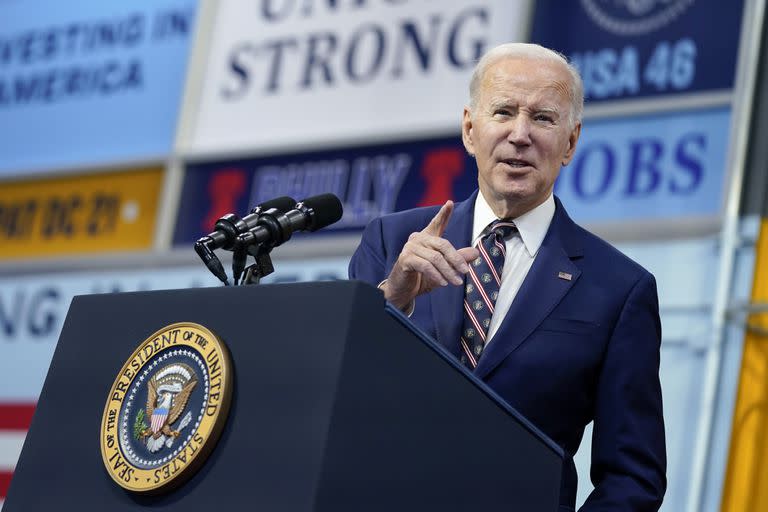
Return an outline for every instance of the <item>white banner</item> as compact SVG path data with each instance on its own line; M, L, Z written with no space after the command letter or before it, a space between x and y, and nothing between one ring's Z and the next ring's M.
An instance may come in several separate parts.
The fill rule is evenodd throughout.
M434 133L459 132L461 113L468 96L468 83L474 63L483 52L499 43L523 40L529 2L520 0L225 0L219 3L203 74L203 87L191 140L182 142L182 149L194 155L225 151L271 150L351 139L358 140Z

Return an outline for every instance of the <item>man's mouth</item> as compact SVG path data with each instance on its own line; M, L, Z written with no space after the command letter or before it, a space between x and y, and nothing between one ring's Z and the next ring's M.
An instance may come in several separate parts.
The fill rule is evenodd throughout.
M518 168L529 167L533 167L532 163L526 160L518 159L504 159L503 162L511 167Z

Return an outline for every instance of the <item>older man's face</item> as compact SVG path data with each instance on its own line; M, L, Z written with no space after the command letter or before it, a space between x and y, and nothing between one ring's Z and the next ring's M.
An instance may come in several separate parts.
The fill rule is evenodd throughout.
M569 74L564 67L554 62L515 58L502 60L489 67L482 79L477 103L473 113L465 108L462 126L463 138L467 151L475 156L479 173L479 188L498 217L516 217L539 205L551 194L561 166L571 162L580 131L580 124L571 127L569 120L571 102L569 98Z

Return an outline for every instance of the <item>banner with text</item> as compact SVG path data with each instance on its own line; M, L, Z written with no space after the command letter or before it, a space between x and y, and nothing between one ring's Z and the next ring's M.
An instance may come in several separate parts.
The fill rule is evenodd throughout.
M0 138L0 176L19 175L24 171L66 168L131 160L164 158L172 148L197 0L138 0L111 2L84 0L75 4L50 0L0 1L0 104L0 126L5 127Z
M0 402L35 402L40 391L72 298L76 295L216 286L219 282L201 265L173 268L163 268L82 272L8 278L0 278ZM275 260L275 273L262 280L264 284L305 281L346 279L348 258L327 258L297 262Z
M374 218L397 211L422 206L441 204L448 199L463 200L478 186L475 161L467 155L457 136L407 142L190 165L187 169L173 237L173 245L188 245L212 230L217 219L227 213L243 216L253 207L272 198L287 195L298 200L330 191L341 199L344 207L343 219L318 233L360 231ZM707 111L636 117L617 120L588 120L583 128L574 160L560 172L555 191L575 220L588 225L713 217L720 214L724 194L726 145L730 119L730 109L712 109Z
M733 88L744 0L727 1L711 0L618 1L614 0L537 0L535 4L531 41L553 48L567 55L580 71L584 81L585 99L589 102L728 90Z
M453 137L351 148L232 161L191 165L187 168L174 236L174 244L189 244L210 231L218 218L227 213L245 214L254 206L275 197L288 196L298 200L328 192L335 194L342 200L344 211L343 219L318 233L358 231L377 216L414 207L441 204L448 199L467 198L476 187L477 182L474 161L467 154L458 135Z
M243 2L238 0L224 0L219 2L193 136L182 148L194 154L232 150L262 150L341 141L347 139L368 140L379 137L402 137L403 132L434 135L457 130L468 95L469 76L476 59L486 50L501 42L522 40L526 29L528 2L510 2L506 0L474 0L458 2L412 0L298 1Z
M588 120L584 125L574 159L569 166L562 169L554 191L563 202L575 221L588 224L657 220L689 219L720 216L726 191L726 156L731 109L723 108L691 112L604 120Z
M163 172L159 167L120 172L9 182L3 183L0 191L0 259L37 258L76 254L148 249L152 246Z

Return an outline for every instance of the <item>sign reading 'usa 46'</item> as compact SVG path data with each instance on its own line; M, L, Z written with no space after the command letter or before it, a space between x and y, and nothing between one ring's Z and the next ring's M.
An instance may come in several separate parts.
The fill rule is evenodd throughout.
M566 2L559 0L538 0L536 4L531 40L564 53L580 71L584 81L585 99L590 102L648 97L660 95L726 90L733 87L743 6L743 0L722 1L718 0L577 0Z

